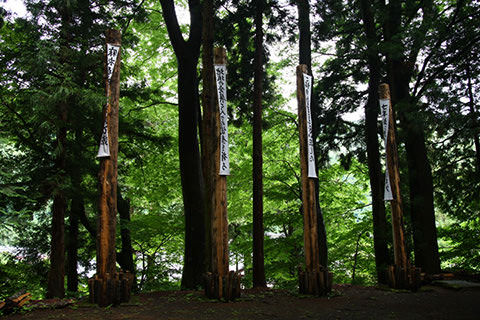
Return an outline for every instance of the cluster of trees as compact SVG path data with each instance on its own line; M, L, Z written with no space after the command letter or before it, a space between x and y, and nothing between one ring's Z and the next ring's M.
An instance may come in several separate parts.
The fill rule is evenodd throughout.
M333 270L336 280L362 283L385 282L384 268L392 262L389 208L383 201L382 145L378 103L378 84L390 83L397 125L408 252L413 264L432 274L444 269L480 270L480 193L480 118L476 103L479 96L480 4L475 1L356 0L352 1L231 1L193 0L175 5L173 1L25 0L28 16L15 18L3 9L0 13L0 240L9 251L0 253L0 295L7 295L23 286L38 295L62 295L51 276L66 273L68 294L85 291L85 280L94 268L96 229L98 162L95 158L102 129L104 32L108 27L122 30L122 53L119 140L118 232L117 259L119 267L136 273L138 290L155 290L175 287L196 288L202 284L202 275L209 267L208 225L210 210L209 142L204 137L206 106L212 105L212 96L202 92L202 84L211 80L212 45L227 47L230 162L232 175L228 177L228 203L231 264L244 271L245 286L296 287L297 266L302 263L302 221L297 119L290 110L292 92L282 92L283 73L300 63L307 65L314 75L313 120L318 173L319 261ZM66 256L55 251L64 239ZM178 18L189 15L189 23ZM55 253L59 259L48 260Z

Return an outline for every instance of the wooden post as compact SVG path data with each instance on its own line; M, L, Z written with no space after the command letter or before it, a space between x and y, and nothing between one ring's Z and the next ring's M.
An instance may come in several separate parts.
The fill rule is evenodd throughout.
M227 209L226 186L226 175L219 175L220 163L220 113L218 110L218 100L216 100L216 106L214 114L215 120L215 127L214 138L216 142L215 155L215 163L214 168L216 177L214 187L214 213L212 218L213 258L212 268L214 273L218 273L218 275L223 276L228 272L229 265L228 254L228 226ZM226 65L226 48L214 48L214 65Z
M298 65L296 70L297 82L297 95L299 126L301 176L304 229L305 273L301 270L299 272L300 293L317 294L323 294L329 291L328 285L331 281L332 274L327 271L324 267L320 265L319 257L316 203L314 178L309 177L308 170L309 165L307 109L306 104L304 74L308 74L308 70L307 65Z
M205 291L207 296L213 298L229 300L233 300L240 296L240 291L235 289L238 281L238 274L229 272L228 230L227 201L226 193L227 189L226 175L220 175L220 166L221 122L218 99L218 95L215 82L215 88L203 88L215 96L215 108L212 110L204 110L204 117L205 129L204 134L205 144L213 144L212 151L214 162L210 167L212 171L208 173L212 181L212 199L208 200L213 208L211 222L212 248L212 272L206 275ZM226 48L214 48L214 65L226 65Z
M100 158L99 183L100 187L99 212L97 228L97 274L100 278L104 278L107 273L111 274L115 273L116 254L115 249L116 220L117 206L117 164L118 142L118 121L119 99L120 77L120 52L118 55L114 68L113 74L109 83L106 62L107 56L107 52L105 52L105 65L104 76L106 88L107 102L104 112L104 116L108 129L108 133L110 156L106 157ZM106 43L121 46L121 35L119 30L106 30Z
M394 259L395 265L403 268L407 268L407 259L406 255L404 234L403 227L403 215L402 200L400 192L400 179L395 131L395 124L392 106L390 101L389 106L389 120L388 134L386 146L386 155L391 186L393 196L393 200L390 200L391 207L394 251ZM388 84L381 84L379 87L379 99L391 100L390 99L390 93Z
M104 78L107 101L104 111L104 124L106 124L108 135L108 144L109 154L103 154L100 159L99 180L99 190L100 194L97 227L97 275L88 281L91 302L97 303L101 306L114 305L124 301L125 297L129 297L133 280L130 274L125 275L116 272L116 252L115 248L117 201L117 165L118 143L119 100L120 82L120 49L115 59L113 54L109 54L106 49L104 56ZM107 50L109 45L121 47L121 33L117 30L107 30L105 34L106 38ZM112 63L114 63L109 80L109 64L112 68Z
M388 122L388 130L386 148L386 156L387 170L389 175L391 191L393 198L390 202L391 206L392 224L393 243L394 251L394 262L395 266L388 267L389 282L390 286L395 288L416 289L420 286L420 279L414 275L418 273L416 268L411 266L407 257L403 221L403 210L402 199L400 189L400 182L399 163L398 156L395 133L395 123L389 88L388 84L381 84L379 87L379 100L388 100L389 117Z

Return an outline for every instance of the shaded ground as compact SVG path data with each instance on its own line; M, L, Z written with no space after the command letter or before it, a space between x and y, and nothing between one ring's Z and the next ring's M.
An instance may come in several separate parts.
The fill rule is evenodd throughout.
M34 310L29 312L1 317L1 319L36 319L86 319L90 320L101 319L176 319L303 319L480 319L480 290L474 289L451 290L439 287L427 286L415 293L384 290L368 287L338 285L334 288L332 297L309 297L294 295L284 291L275 290L259 291L248 290L242 293L242 298L235 302L226 303L206 299L201 291L175 291L141 294L133 297L130 303L114 307L101 308L82 302L63 309L47 310Z

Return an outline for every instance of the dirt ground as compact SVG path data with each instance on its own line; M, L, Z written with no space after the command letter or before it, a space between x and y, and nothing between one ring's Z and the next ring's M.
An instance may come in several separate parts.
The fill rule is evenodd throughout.
M308 297L277 290L252 291L248 290L242 292L242 296L238 301L227 303L206 299L202 291L171 291L140 294L133 297L130 302L116 307L101 308L81 301L71 306L61 309L40 309L1 317L1 319L32 319L36 320L47 319L86 319L90 320L103 319L113 320L120 319L170 319L174 320L189 319L332 319L480 319L480 290L470 289L454 290L431 286L422 287L419 292L403 292L377 288L343 285L336 285L330 297Z

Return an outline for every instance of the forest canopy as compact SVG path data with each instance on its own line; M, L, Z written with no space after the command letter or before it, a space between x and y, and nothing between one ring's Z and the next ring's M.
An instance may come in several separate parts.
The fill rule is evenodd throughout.
M298 266L303 264L303 220L298 127L295 94L295 66L306 63L314 77L312 103L313 129L318 179L318 205L325 238L319 237L321 259L333 273L335 283L375 284L385 282L384 269L393 262L390 204L383 200L385 157L377 87L382 83L390 84L396 128L407 254L409 260L428 274L443 271L480 272L480 117L478 102L480 98L480 2L467 0L392 0L312 1L264 0L261 8L251 1L212 0L213 14L211 20L214 47L226 47L228 127L231 175L227 178L229 267L241 273L243 287L254 286L252 240L254 232L252 172L254 147L253 128L256 122L262 135L263 181L264 276L267 286L294 290L298 284ZM200 287L200 282L185 270L190 253L197 262L205 258L185 249L190 245L208 246L193 229L204 228L205 204L208 194L202 170L206 145L202 130L204 73L202 28L209 1L177 1L23 0L27 12L23 17L0 7L0 299L25 288L38 298L48 295L48 274L52 267L52 219L55 210L63 206L66 296L86 295L88 278L95 272L98 202L98 148L103 126L103 108L106 103L103 71L106 29L116 29L122 32L120 79L116 254L118 267L135 273L135 290L144 291ZM254 106L258 103L253 86L260 86L261 122L254 119ZM170 25L177 21L178 33Z

